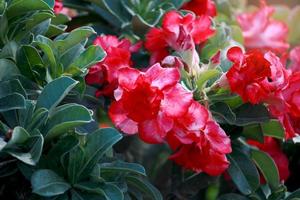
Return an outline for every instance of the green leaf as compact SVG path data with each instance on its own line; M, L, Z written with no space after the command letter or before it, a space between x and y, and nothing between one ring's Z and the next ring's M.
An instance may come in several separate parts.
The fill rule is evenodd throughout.
M269 121L270 118L269 113L267 109L264 105L252 105L248 103L246 104L244 104L233 111L236 115L236 125L241 126L243 126L251 124L260 123Z
M296 200L300 199L300 189L297 189L297 190L293 192L289 195L287 197L285 200Z
M26 126L28 131L32 131L36 129L38 129L43 125L44 125L46 121L48 118L48 110L44 108L41 108L37 110L36 111L33 115L33 117L28 125Z
M26 142L29 138L30 136L28 132L23 128L21 127L15 127L13 131L11 139L9 141L7 146L5 147L9 147L17 144L22 144Z
M121 2L122 1L116 0L101 0L105 6L108 11L113 15L121 22L122 22L123 26L124 26L131 20L131 16L124 7Z
M159 191L146 180L140 177L134 176L126 176L126 180L128 184L136 188L141 191L147 195L149 195L152 199L157 200L161 200L163 199Z
M8 95L4 97L0 98L0 112L4 112L6 111L18 109L22 109L25 108L25 98L21 95L17 93L13 93L13 94Z
M267 182L273 190L276 190L278 188L279 184L279 173L276 165L274 161L268 154L258 150L254 150L254 148L251 152L251 157L254 161L262 174Z
M74 200L108 200L101 194L102 195L98 194L93 194L85 192L81 192L78 190L72 190L71 193L71 199Z
M68 175L68 180L73 184L77 182L78 180L78 173L81 169L85 162L85 153L82 148L78 147L74 149L72 149L69 153L69 160L67 169Z
M46 33L45 35L50 38L52 38L56 36L64 33L67 28L67 26L65 25L56 25L50 24L49 28Z
M224 123L233 124L233 126L236 122L236 116L231 109L226 103L220 102L219 102L212 104L210 107L210 109L212 113L215 120L220 123Z
M264 142L264 135L262 131L261 126L258 124L251 124L253 125L248 125L243 127L243 130L242 135L248 139L252 139L258 141L262 143Z
M85 177L89 175L89 174L93 169L101 157L116 143L120 140L121 140L122 136L118 131L112 128L107 128L103 129L100 129L92 133L87 135L87 138L85 150L87 159L86 162L83 167L78 174L78 177Z
M60 177L54 172L50 170L44 169L36 171L32 176L31 181L31 182L33 190L33 193L35 193L42 196L47 197L55 196L64 193L72 187L64 180L64 179Z
M62 54L64 53L71 48L85 40L92 35L96 33L95 32L91 27L81 27L79 28L78 28L69 33L64 40L59 40L55 41L55 45L57 48L60 54Z
M101 187L102 187L103 183L96 182L92 182L91 181L87 182L82 182L75 184L74 185L75 188L81 190L81 191L85 191L87 192L102 195L100 196L105 197L105 199L108 199L105 194Z
M55 0L42 0L47 3L49 7L53 8L55 4Z
M26 93L25 90L21 84L19 80L15 79L11 79L11 80L0 82L0 98L4 97L11 94L17 93L25 97L26 97Z
M25 76L32 80L36 80L35 77L36 77L35 73L35 68L38 66L43 67L43 61L38 52L33 46L27 45L23 45L18 52L17 57L17 65L21 73Z
M31 136L26 143L26 146L30 146L30 148L29 152L15 151L10 151L9 154L23 162L29 165L36 165L38 162L42 153L44 140L42 136L43 135L34 135L36 136Z
M88 109L78 104L66 104L64 105L59 107L55 110L54 110L52 114L49 118L45 128L45 131L47 131L46 136L46 140L52 139L67 131L71 129L90 122L93 121L92 116L92 115Z
M29 165L34 165L38 162L42 152L43 144L43 137L39 134L33 135L31 136L24 128L20 127L17 127L13 129L12 137L7 144L3 150L19 160ZM30 150L25 150L28 149Z
M42 0L12 0L11 4L10 5L7 10L7 14L8 18L11 18L17 16L22 15L28 12L32 12L42 10L50 10L51 12L51 8L50 8L47 3Z
M54 78L59 76L62 72L62 69L60 69L56 61L56 57L55 52L56 54L56 49L53 42L49 39L41 35L38 35L35 40L33 44L36 44L44 53L49 61L51 67L50 69L50 73Z
M138 164L133 163L129 163L120 161L114 161L116 162L108 163L104 163L100 165L101 167L101 173L107 173L105 172L112 173L110 172L118 173L122 173L120 172L126 173L130 173L139 175L146 176L146 173L144 167Z
M207 70L201 73L200 74L197 80L197 86L199 89L203 88L206 82L218 76L219 74L220 76L220 71L216 69L211 69Z
M5 44L5 45L0 52L0 57L1 59L4 58L15 60L16 60L16 53L19 47L17 43L15 41L11 41ZM1 20L0 22L1 24Z
M228 193L230 194L226 194L219 197L218 200L250 200L246 197L242 196L238 194L232 193Z
M50 168L54 170L62 166L65 170L69 166L64 165L64 164L67 160L68 159L66 155L78 146L79 146L79 141L76 137L72 135L68 135L60 139L51 149L46 157L47 161L48 159L48 164L50 167Z
M53 112L52 111L60 102L78 82L68 77L60 77L47 84L38 98L36 108L41 108L43 107L49 110L49 113Z
M236 148L235 148L232 153L228 156L229 162L230 160L230 165L227 171L231 177L233 181L242 194L248 195L254 192L259 186L259 174L254 164L248 156L247 154Z
M101 188L104 192L106 197L108 197L109 200L123 200L124 198L123 192L116 186L113 184L108 183L104 184Z
M265 136L269 136L280 139L283 139L285 135L285 132L282 126L278 120L271 120L268 122L262 123L261 126L263 132Z
M74 60L74 61L69 67L69 68L76 67L81 69L85 69L103 60L103 59L106 55L106 54L101 47L97 46L90 46L78 57Z
M13 76L16 75L20 74L19 73L19 71L16 65L15 64L15 63L8 59L0 59L0 81L7 80Z

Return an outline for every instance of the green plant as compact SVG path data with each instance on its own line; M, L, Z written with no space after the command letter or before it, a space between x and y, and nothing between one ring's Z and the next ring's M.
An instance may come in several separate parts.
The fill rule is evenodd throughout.
M144 168L140 165L123 161L117 158L112 148L123 136L114 128L99 129L93 118L93 111L79 104L85 90L84 77L89 67L103 59L106 55L100 47L87 45L88 38L95 33L91 27L80 27L68 33L63 32L66 27L61 24L67 21L68 17L61 15L54 15L52 9L55 1L31 0L0 0L0 7L0 30L0 127L0 198L13 199L133 199L143 196L153 199L162 199L156 188L148 182Z

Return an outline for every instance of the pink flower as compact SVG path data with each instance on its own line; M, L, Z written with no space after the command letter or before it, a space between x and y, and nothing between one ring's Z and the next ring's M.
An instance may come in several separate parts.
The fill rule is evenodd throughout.
M182 116L187 110L192 101L192 93L184 90L182 86L178 83L180 79L180 75L178 69L174 68L162 68L158 63L149 68L145 73L129 67L120 69L118 76L119 86L117 90L115 90L115 97L116 101L112 103L109 109L109 115L116 127L120 129L125 133L130 134L134 134L138 132L141 139L148 143L159 143L163 142L166 135L173 127L174 118Z
M289 55L290 61L291 59L291 65L290 63L289 69L290 69L294 72L300 71L300 46L293 48L290 53Z
M54 7L54 13L58 14L59 13L63 10L63 5L62 0L55 0Z
M272 115L278 118L285 130L285 136L287 140L296 136L300 133L300 77L300 72L295 72L290 75L288 82L288 85L282 90L277 92L269 106L269 109Z
M170 158L180 165L187 169L190 169L197 172L204 172L214 176L222 174L230 165L225 155L231 152L231 146L229 137L225 133L216 122L212 120L207 109L195 101L194 101L189 108L186 114L174 121L174 128L168 133L167 140L172 149L176 151Z
M245 46L249 49L262 49L265 51L271 50L279 53L283 53L289 48L289 44L287 42L288 32L288 28L286 24L282 22L271 19L271 17L274 12L274 8L266 5L265 1L261 1L261 5L260 9L254 12L241 14L236 18L241 27L245 41Z
M166 13L163 19L162 26L161 28L151 28L146 37L145 48L152 53L150 63L152 64L156 62L159 62L169 54L169 49L177 51L184 51L189 49L193 49L197 45L205 41L213 35L215 31L211 27L211 21L209 17L205 15L200 16L196 16L190 13L184 16L175 11L171 11Z

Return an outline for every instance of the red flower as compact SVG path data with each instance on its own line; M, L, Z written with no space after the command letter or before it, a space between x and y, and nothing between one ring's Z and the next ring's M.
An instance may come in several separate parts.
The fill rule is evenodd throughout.
M216 13L216 8L215 3L211 0L191 0L183 5L182 9L187 10L189 10L193 12L197 15L199 16L202 15L207 15L212 17L216 16L217 12Z
M205 41L213 35L215 31L211 27L211 21L208 16L204 15L197 17L190 13L184 16L175 11L171 11L166 13L163 19L162 28L151 28L146 37L146 41L145 46L147 50L151 52L151 62L152 64L160 61L170 53L168 47L176 51L184 51L189 49L193 49L195 45L199 44L204 41Z
M115 97L116 101L112 103L109 111L109 115L115 125L124 132L128 134L134 134L138 132L141 139L149 143L158 143L163 142L165 135L172 129L174 118L182 116L187 110L192 101L192 93L185 91L178 82L180 78L179 70L175 68L162 68L158 63L148 69L145 73L139 71L135 69L126 67L119 70L118 78L119 86L117 90L115 90Z
M233 47L229 49L227 55L228 59L234 63L232 67L229 70L226 75L232 92L235 92L239 94L245 102L249 102L254 104L259 103L265 100L271 96L275 92L283 88L287 83L288 72L284 68L279 58L270 52L264 54L259 51L250 51L249 53L243 54L242 50L238 47Z
M119 40L116 36L108 35L106 36L100 36L95 39L94 44L102 47L107 55L103 61L94 66L90 68L88 75L86 76L86 80L87 84L94 85L99 85L102 87L97 91L96 96L100 96L103 95L108 96L112 96L114 91L117 87L117 81L118 71L120 68L129 67L131 66L131 53L129 52L134 52L138 50L141 44L140 42L135 45L131 45L130 41L126 39Z
M210 118L208 110L197 102L195 100L189 108L186 114L174 121L174 128L168 133L167 140L172 149L177 151L170 158L187 169L190 169L197 172L205 172L211 175L219 175L225 171L229 164L225 155L231 152L230 139L215 121Z
M271 17L275 9L266 5L265 1L261 1L261 7L258 11L250 13L244 13L238 16L237 19L242 29L245 42L245 46L249 49L253 49L257 48L265 50L265 51L270 50L276 51L278 53L283 53L289 48L289 44L287 42L288 32L288 28L286 24L282 22L271 19Z
M247 141L250 145L255 146L261 150L269 154L273 159L277 166L279 173L281 182L282 181L284 181L288 179L290 173L289 170L289 162L287 157L282 151L278 142L274 138L270 137L265 137L264 139L264 143L260 143L256 141L252 140L249 140ZM265 182L263 178L263 182Z
M286 135L286 139L289 139L294 137L300 133L300 77L300 72L295 72L290 75L288 85L282 90L276 93L276 95L272 102L270 102L269 109L272 115L278 118L279 120L282 124L285 130Z
M290 53L289 56L289 57L291 61L290 69L294 72L299 71L300 71L300 46L293 48Z
M63 10L63 3L61 1L63 0L55 0L54 9L54 13L58 14L59 13Z

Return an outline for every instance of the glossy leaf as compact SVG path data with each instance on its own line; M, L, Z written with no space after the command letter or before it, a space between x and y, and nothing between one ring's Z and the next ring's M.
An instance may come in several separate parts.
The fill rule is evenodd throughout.
M234 149L233 153L227 156L231 164L230 165L227 171L231 177L236 186L240 191L242 193L246 195L248 195L254 192L259 186L259 174L254 164L248 156L248 155L241 151L242 150Z
M91 134L87 135L86 148L85 146L86 158L87 158L86 162L78 174L78 177L86 177L93 169L100 158L116 143L122 138L122 136L119 132L112 128L106 128L104 129L100 129Z
M34 191L32 192L45 197L50 197L62 194L72 187L63 179L54 172L50 170L44 169L36 171L32 176L31 181L31 182L33 190Z
M139 190L143 192L147 195L149 195L152 199L157 200L161 200L163 199L159 191L146 180L145 180L142 178L135 176L127 176L126 179L129 185L131 185Z
M90 111L83 106L76 104L68 104L61 106L54 110L49 118L45 128L45 131L47 131L46 136L46 140L48 140L56 137L70 129L88 123L92 121L92 117Z
M258 150L252 150L251 153L251 157L254 161L262 174L267 182L273 190L278 188L279 184L279 173L276 165L274 161L268 154Z
M60 102L69 92L77 83L78 82L72 79L73 78L65 77L61 77L54 80L47 85L45 87L40 95L37 100L37 103L36 107L39 108L43 108L41 107L48 109L50 113Z

